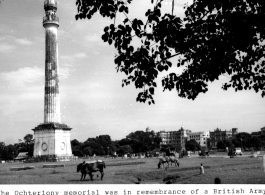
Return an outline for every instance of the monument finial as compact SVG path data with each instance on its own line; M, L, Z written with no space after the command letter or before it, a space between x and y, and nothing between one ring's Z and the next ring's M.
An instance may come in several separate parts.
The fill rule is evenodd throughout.
M45 17L44 15L43 22L43 23L44 28L46 24L54 24L59 26L59 19L56 15L57 9L57 2L54 0L45 0L44 3Z

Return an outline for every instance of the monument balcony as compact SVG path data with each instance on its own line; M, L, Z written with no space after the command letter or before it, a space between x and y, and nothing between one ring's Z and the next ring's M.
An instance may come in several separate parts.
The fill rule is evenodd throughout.
M48 24L57 24L59 27L59 18L56 16L48 15L50 16L44 16L43 19L43 25Z
M54 0L45 0L44 3L44 9L47 10L57 10L57 2Z

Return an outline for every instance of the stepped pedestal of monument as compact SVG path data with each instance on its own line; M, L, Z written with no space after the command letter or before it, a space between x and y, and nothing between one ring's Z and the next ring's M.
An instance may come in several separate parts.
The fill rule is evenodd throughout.
M71 128L64 124L54 123L44 123L46 124L41 124L33 129L34 133L34 137L35 141L34 146L34 159L37 161L65 161L74 160L75 158L72 154L70 138L70 132Z

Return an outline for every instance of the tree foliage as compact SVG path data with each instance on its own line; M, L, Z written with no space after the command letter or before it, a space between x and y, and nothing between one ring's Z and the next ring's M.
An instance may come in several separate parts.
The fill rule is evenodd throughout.
M126 139L131 141L127 143L130 143L132 148L135 153L151 151L156 148L159 148L159 145L161 141L161 138L152 131L150 132L139 131L135 131L126 136Z
M241 145L245 147L245 148L249 148L254 147L252 143L254 142L250 141L253 139L250 134L245 132L240 132L242 133L238 133L233 140L234 140L234 145L235 143L236 147L241 147Z
M28 144L33 142L33 135L31 134L27 134L26 136L25 134L24 141L27 145Z
M84 155L84 151L82 149L82 143L75 139L73 140L71 140L71 144L72 152L74 156L80 156L80 157Z
M84 154L89 155L95 155L93 154L100 155L105 155L106 153L103 146L98 143L94 141L87 141L83 143L82 146L82 150Z
M77 140L75 139L73 140L71 140L71 146L74 147L79 147L81 143Z
M5 143L4 142L0 142L0 149L4 147L5 145Z
M27 152L29 157L31 157L33 156L34 144L33 136L32 134L28 134L24 136L24 141L23 143L21 139L19 139L19 143L11 144L7 145L6 146L4 142L0 142L0 159L7 160L12 160L21 152Z
M102 149L99 149L99 147L97 147L98 149L97 148L98 153L97 151L96 155L97 153L102 155L103 154L107 154L108 152L112 153L112 149L113 151L114 147L112 147L112 141L110 136L108 135L100 135L95 138L88 138L86 142L91 143L95 143L101 146ZM95 150L94 148L93 152Z
M218 149L222 149L223 150L227 148L234 148L235 146L233 142L233 139L224 139L226 140L219 141L216 146L217 146Z
M244 150L252 148L256 150L261 150L259 149L265 148L265 135L256 136L252 137L249 133L243 132L236 134L235 137L223 140L218 142L217 144L217 148L220 149L225 149L226 147L230 148L239 147L243 149Z
M123 145L120 147L119 148L117 151L117 153L122 154L120 155L128 154L129 152L129 154L133 152L133 151L130 145Z
M1 158L4 160L13 160L18 154L17 148L13 145L11 144L9 145L8 145L1 149Z
M121 155L123 155L129 153L136 153L150 151L156 148L159 148L161 139L152 131L150 132L139 131L135 131L137 132L133 132L126 136L126 138L120 140L112 141L110 136L108 135L100 135L96 137L90 138L89 138L84 142L83 143L76 140L72 140L71 142L72 150L74 155L79 156L87 155L91 156L95 154L98 155L114 155L114 153Z
M197 151L201 149L201 147L199 143L197 143L197 141L193 139L192 139L188 141L187 141L186 145L184 146L186 146L186 150L191 151Z
M219 141L216 146L217 148L222 150L226 149L226 146L224 142L223 141Z
M262 0L220 0L211 1L207 0L194 0L190 6L185 5L185 17L182 19L174 14L174 0L172 0L172 12L168 13L162 14L162 10L163 0L151 0L153 7L146 11L144 21L139 18L130 19L129 14L129 5L133 0L76 0L77 9L76 20L81 19L91 19L97 11L104 17L108 17L113 20L113 23L105 27L102 37L103 41L109 44L113 44L117 51L114 61L116 65L117 70L126 74L127 78L122 81L122 86L134 83L135 87L142 89L136 100L142 102L154 103L153 95L157 86L156 81L159 72L168 71L172 66L171 58L178 57L178 61L173 65L183 69L182 73L178 74L174 72L170 73L162 79L163 90L171 90L175 89L180 97L194 99L201 93L205 93L208 89L208 83L218 80L220 75L229 76L229 81L223 84L222 88L226 90L231 87L236 90L244 90L253 89L257 92L260 91L263 98L265 95L265 64L263 56L264 49L265 25L263 19L265 15L265 2ZM116 19L125 16L123 23L118 24ZM140 43L136 48L133 40L138 40Z

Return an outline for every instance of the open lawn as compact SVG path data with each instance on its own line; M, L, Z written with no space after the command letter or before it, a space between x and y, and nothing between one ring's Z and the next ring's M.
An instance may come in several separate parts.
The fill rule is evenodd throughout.
M200 158L198 157L180 159L180 167L170 166L166 171L165 168L158 169L157 164L159 160L156 158L147 158L137 159L139 158L125 159L118 158L116 159L106 158L102 159L106 164L105 174L103 180L101 181L99 172L94 173L94 181L91 181L88 175L85 181L80 181L81 174L76 172L76 165L82 162L82 160L67 162L51 163L47 162L35 163L10 163L0 164L0 183L3 184L92 184L134 184L138 181L137 177L141 179L141 184L163 184L169 181L163 181L164 178L172 178L179 177L176 179L170 180L170 183L183 184L213 184L215 176L221 178L223 184L265 184L265 175L262 157L254 158L244 156L242 157L228 158L227 156L221 157ZM22 167L35 166L35 169L22 170L18 171L10 171L10 168L15 167ZM47 168L43 168L43 164L64 164L66 167ZM200 175L200 164L203 163L206 174Z

